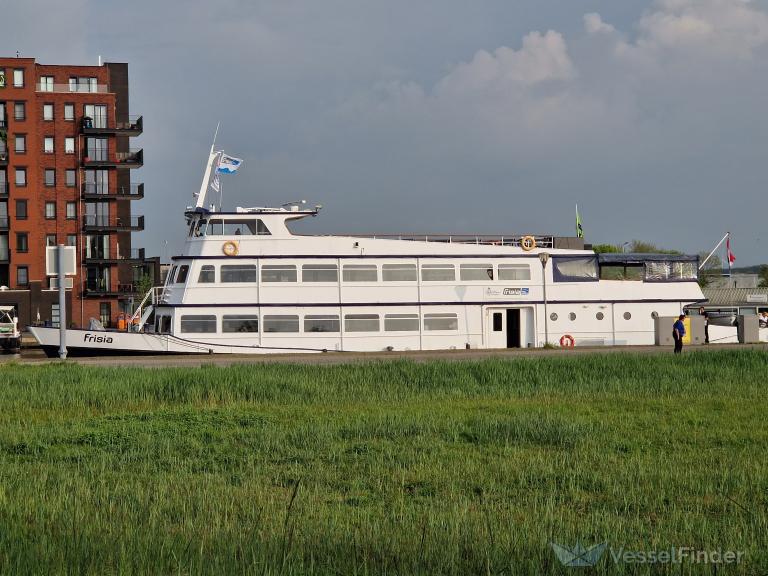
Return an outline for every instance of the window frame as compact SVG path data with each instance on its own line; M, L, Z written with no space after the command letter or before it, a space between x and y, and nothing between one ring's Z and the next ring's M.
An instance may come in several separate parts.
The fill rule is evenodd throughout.
M29 269L27 265L18 265L17 268L17 275L16 282L18 286L29 286ZM22 269L24 272L25 281L21 281L21 273Z
M43 103L43 107L42 114L43 115L42 120L45 122L53 122L55 119L55 107L54 103L47 102ZM50 117L46 117L46 111L50 109Z
M57 209L55 201L46 201L44 205L44 216L46 220L56 220L56 215ZM51 209L53 210L48 210Z
M55 168L44 168L44 177L43 182L45 187L56 187L56 172ZM52 178L49 182L49 175L52 175Z

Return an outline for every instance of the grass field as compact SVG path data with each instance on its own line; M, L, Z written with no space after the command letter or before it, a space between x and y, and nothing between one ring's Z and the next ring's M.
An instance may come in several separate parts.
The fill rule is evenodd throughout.
M766 574L768 568L768 354L753 350L654 355L621 354L464 362L394 362L335 366L275 365L163 370L82 367L76 365L6 366L0 392L0 574L114 573L223 574L602 574L671 573ZM740 564L617 564L607 550L595 568L563 568L549 542L572 546L578 541L637 551L679 548L744 552Z

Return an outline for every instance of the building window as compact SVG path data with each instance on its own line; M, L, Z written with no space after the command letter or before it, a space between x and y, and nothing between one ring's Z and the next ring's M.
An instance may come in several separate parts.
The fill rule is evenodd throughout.
M57 244L57 236L54 234L50 234L46 235L46 246L49 247L55 247Z
M22 154L26 152L26 134L17 134L14 136L15 146L15 153Z
M258 326L258 315L250 315L238 314L236 315L224 315L222 323L222 331L226 333L235 333L246 332L257 333L259 329Z
M25 102L14 102L14 119L18 121L24 121L26 117L26 109Z
M54 121L54 104L50 103L43 104L43 121Z
M75 220L77 217L77 203L70 201L66 203L66 219L71 220Z
M109 327L111 322L111 303L107 302L101 302L100 305L100 320L103 326Z
M16 250L20 253L27 253L29 248L28 243L28 233L16 233L16 243L17 245Z
M56 203L50 201L45 203L45 219L56 220Z
M54 76L41 76L40 78L39 91L44 92L54 92Z
M17 284L21 286L26 286L28 283L28 266L18 266L17 269Z
M54 137L50 136L46 136L45 138L44 136L44 153L49 154L53 154L55 150L54 145Z
M65 140L65 153L68 154L74 154L75 152L75 138L73 137L66 137Z
M69 121L75 121L75 108L74 104L70 103L64 103L64 120Z
M107 105L100 105L86 104L84 107L84 116L90 118L92 123L92 128L107 128Z
M67 241L66 245L76 247L77 245L77 235L73 234L69 234L68 236L67 234Z
M27 200L16 200L16 219L23 220L27 219Z
M27 183L26 176L26 168L15 168L15 182L16 186L21 187L25 187Z
M0 88L4 88L6 85L5 69L1 68L0 69Z
M55 169L44 169L44 182L46 187L51 187L55 186Z
M89 92L94 93L98 92L97 77L69 77L69 88L70 92Z
M87 170L85 173L85 193L90 194L108 194L109 181L108 172L107 170Z
M338 315L308 315L304 317L304 333L310 333L325 332L338 333L340 330L340 323Z
M76 183L76 170L72 169L67 169L65 172L65 185L68 187L75 187Z
M14 69L13 74L13 87L24 87L24 69Z

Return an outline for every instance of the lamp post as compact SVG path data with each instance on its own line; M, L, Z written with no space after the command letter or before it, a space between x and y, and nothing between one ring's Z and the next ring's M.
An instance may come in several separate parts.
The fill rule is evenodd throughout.
M548 342L548 320L547 303L546 280L546 271L547 263L550 256L548 252L542 252L538 254L542 267L543 296L544 306L544 319L545 341L545 346Z

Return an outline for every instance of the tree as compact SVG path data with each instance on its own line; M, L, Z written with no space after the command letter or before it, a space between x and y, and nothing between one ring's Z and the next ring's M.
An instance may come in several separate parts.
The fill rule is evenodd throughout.
M768 287L768 265L764 264L760 266L758 274L759 274L759 287Z
M698 280L699 285L703 288L711 284L713 280L722 276L722 261L719 255L714 254L706 263L704 267L699 271ZM699 261L704 263L704 259L708 256L708 252L701 252L699 255Z

